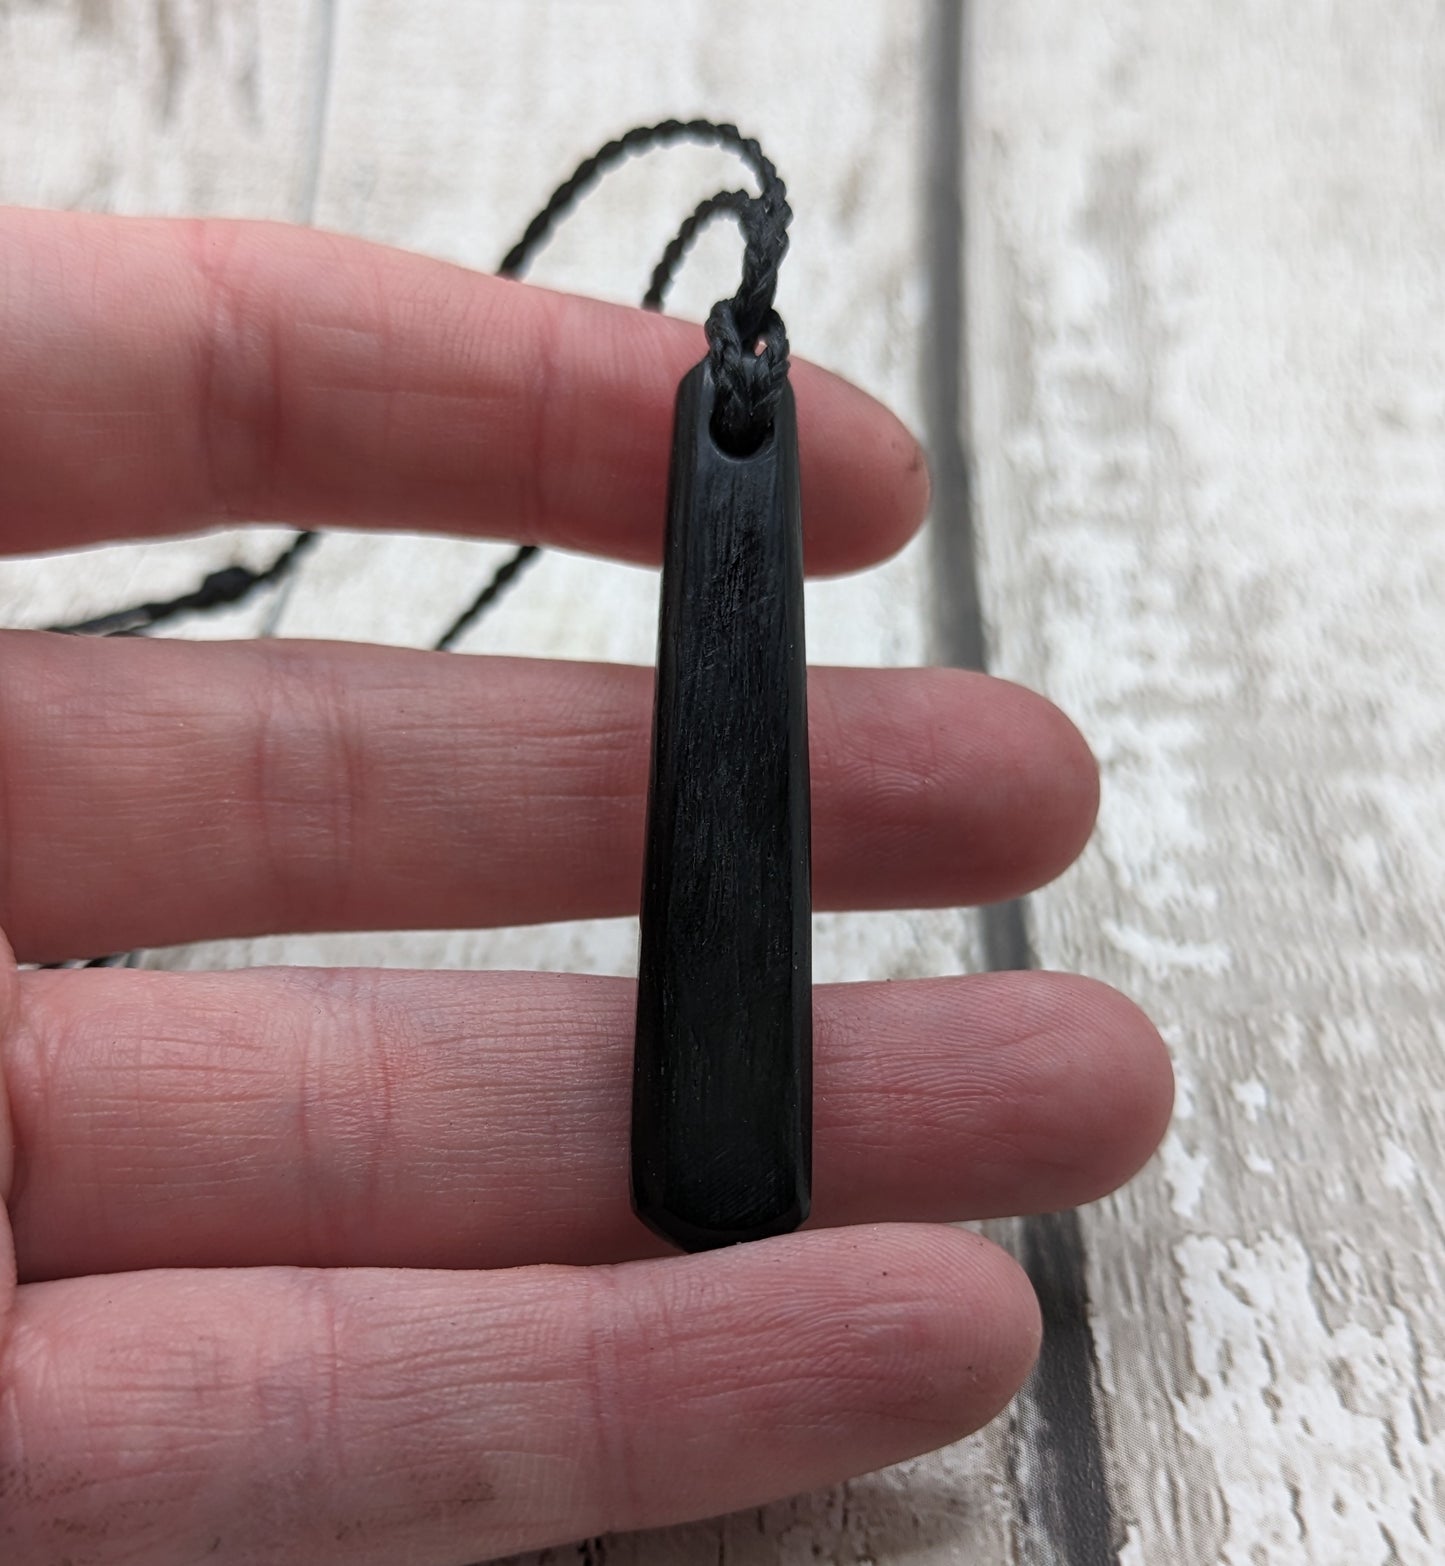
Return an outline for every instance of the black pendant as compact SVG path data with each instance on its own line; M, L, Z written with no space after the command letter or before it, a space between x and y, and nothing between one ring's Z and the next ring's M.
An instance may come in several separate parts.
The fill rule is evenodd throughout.
M700 1250L790 1231L806 1218L810 1200L811 1078L810 800L796 419L791 389L785 387L772 430L756 453L738 458L720 450L711 433L714 387L706 360L682 379L676 405L662 591L643 899L632 1127L632 1192L635 1211L653 1230L684 1250Z

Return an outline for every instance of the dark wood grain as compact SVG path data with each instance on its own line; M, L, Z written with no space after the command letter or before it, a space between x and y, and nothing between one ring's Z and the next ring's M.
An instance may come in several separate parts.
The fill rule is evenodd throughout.
M784 1232L803 1222L809 1208L811 1079L810 829L801 543L795 416L791 392L786 392L771 435L750 457L726 455L709 434L714 390L706 362L685 376L678 391L665 548L643 901L633 1106L632 1185L634 1206L645 1223L684 1250L703 1249Z

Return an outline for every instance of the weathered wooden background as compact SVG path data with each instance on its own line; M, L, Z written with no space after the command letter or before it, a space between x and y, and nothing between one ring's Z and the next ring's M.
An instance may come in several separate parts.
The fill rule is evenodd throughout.
M762 138L788 180L799 215L782 300L796 349L861 381L929 433L940 483L932 534L878 573L810 588L811 651L819 662L911 662L975 650L968 614L975 568L991 667L1048 692L1081 722L1105 767L1101 829L1080 866L1021 911L820 920L820 978L962 970L1029 944L1038 963L1102 975L1145 1003L1175 1047L1181 1104L1162 1156L1127 1192L1073 1219L1013 1226L1060 1325L1040 1380L1006 1420L970 1443L827 1493L691 1529L579 1547L584 1557L649 1566L785 1561L1270 1566L1437 1566L1445 1557L1445 1050L1445 9L1435 0L974 0L823 0L687 0L0 0L0 201L111 210L263 215L322 224L491 268L572 161L625 126L681 112L736 119ZM420 644L435 637L502 549L397 536L330 535L293 589L180 634L318 634ZM656 586L650 574L552 554L469 640L468 648L650 660ZM720 180L718 159L684 152L628 169L579 211L534 274L551 284L633 299L676 220ZM524 931L240 943L144 957L157 964L290 960L627 969L635 932L618 922ZM0 566L0 621L26 625L178 590L230 558L267 559L283 534L221 536ZM719 232L688 266L674 308L698 316L733 277L736 244ZM1106 1498L1079 1503L1075 1480L1099 1462Z

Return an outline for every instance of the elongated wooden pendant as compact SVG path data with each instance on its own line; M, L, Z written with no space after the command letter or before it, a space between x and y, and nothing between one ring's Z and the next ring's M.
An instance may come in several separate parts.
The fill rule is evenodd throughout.
M662 591L643 898L632 1126L632 1191L635 1210L650 1227L683 1250L700 1250L789 1231L807 1216L810 1198L811 1058L810 804L796 420L791 390L786 387L769 436L752 456L734 457L719 449L711 433L714 385L706 360L682 379L676 405Z

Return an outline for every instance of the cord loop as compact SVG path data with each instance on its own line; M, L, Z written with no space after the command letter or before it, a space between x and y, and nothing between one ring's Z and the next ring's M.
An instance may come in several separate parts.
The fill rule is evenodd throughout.
M734 124L700 120L669 120L631 130L601 148L560 185L498 268L502 275L519 276L560 217L605 172L636 151L687 140L728 147L738 153L756 177L760 192L722 191L700 203L678 231L655 270L643 305L659 309L668 285L700 230L717 215L730 214L738 220L744 239L743 269L737 293L715 305L706 324L710 360L718 390L713 434L723 448L738 456L754 451L767 436L789 368L788 342L783 324L774 307L779 268L788 247L788 227L793 216L783 182L755 139L743 136Z

